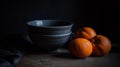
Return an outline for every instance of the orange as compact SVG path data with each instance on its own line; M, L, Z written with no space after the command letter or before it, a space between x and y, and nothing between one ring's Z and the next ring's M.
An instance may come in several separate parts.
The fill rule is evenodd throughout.
M91 39L95 37L97 35L95 30L93 28L89 27L84 27L80 29L75 33L75 38L80 38L83 37L81 38Z
M112 45L110 40L105 36L101 35L97 35L95 38L91 39L91 42L93 46L93 53L92 51L93 56L103 56L109 53L111 49L111 47Z
M77 38L73 40L72 40L69 46L69 50L72 55L78 58L85 58L91 55L92 51L92 45L90 41L84 38Z

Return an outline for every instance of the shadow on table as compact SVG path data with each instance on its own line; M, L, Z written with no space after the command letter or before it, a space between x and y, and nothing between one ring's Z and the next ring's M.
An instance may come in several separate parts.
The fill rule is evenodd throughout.
M51 56L61 58L68 59L78 59L77 57L72 56L70 53L56 53ZM84 59L86 58L79 58L79 59Z

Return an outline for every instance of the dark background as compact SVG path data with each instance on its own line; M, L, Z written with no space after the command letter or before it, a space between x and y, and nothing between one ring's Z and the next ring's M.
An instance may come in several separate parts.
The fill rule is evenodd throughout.
M1 36L0 34L1 39L5 37L10 34L21 34L23 35L27 33L25 23L31 20L46 19L54 19L69 20L74 23L73 30L73 32L80 28L84 26L90 26L94 28L98 34L102 34L110 38L112 42L119 42L119 26L118 22L119 22L117 17L118 13L117 10L119 9L118 2L114 0L110 1L102 0L98 1L100 0L1 0L1 4L0 13L1 18L0 25L1 25L0 28Z

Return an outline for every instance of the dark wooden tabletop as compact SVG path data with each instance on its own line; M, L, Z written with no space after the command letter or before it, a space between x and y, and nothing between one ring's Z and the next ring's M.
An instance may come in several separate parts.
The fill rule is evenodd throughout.
M112 51L108 54L102 57L93 57L91 56L84 59L79 59L71 57L69 53L66 49L59 49L53 52L49 53L41 53L43 54L39 53L32 53L24 54L24 55L21 60L16 66L17 67L120 67L120 54L118 50L117 51L118 47L117 47L113 49L112 47Z

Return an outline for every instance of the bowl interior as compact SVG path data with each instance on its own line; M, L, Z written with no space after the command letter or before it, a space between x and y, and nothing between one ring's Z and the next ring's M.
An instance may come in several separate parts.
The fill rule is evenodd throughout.
M62 26L67 26L72 25L72 24L66 21L56 20L33 20L35 21L31 21L27 23L28 25L40 27L49 27Z

